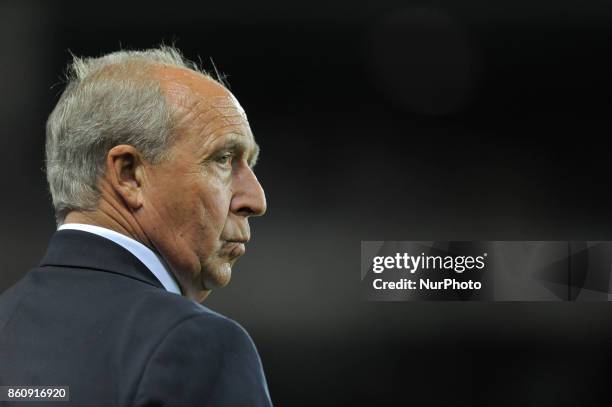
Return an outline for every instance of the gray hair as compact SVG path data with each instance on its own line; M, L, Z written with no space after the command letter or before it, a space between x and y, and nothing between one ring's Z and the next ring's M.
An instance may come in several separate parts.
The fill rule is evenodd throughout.
M159 48L140 51L119 51L96 58L79 58L75 56L68 68L66 88L48 119L46 129L46 172L57 224L61 224L69 212L75 210L87 211L95 209L100 197L100 192L97 186L99 178L104 174L107 151L116 145L127 144L137 148L152 164L163 160L170 145L174 128L173 111L166 101L159 82L149 73L153 66L174 66L193 70L211 77L194 63L184 59L177 49L165 45Z

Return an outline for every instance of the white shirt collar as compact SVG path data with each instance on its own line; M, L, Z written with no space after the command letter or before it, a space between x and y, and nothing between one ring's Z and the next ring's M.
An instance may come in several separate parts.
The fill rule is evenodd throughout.
M109 229L97 226L77 223L62 224L57 230L77 230L92 233L110 240L121 246L127 250L140 260L155 276L167 291L180 295L181 293L179 286L164 264L159 256L146 246L139 242L122 234Z

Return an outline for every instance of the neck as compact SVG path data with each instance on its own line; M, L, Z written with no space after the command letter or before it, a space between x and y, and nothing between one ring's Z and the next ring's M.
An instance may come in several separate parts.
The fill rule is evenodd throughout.
M102 197L97 208L91 211L72 211L65 217L64 224L73 223L78 223L92 225L106 228L122 234L135 240L154 250L153 246L140 226L135 220L131 213L126 213L127 209L119 208L103 198Z
M134 221L130 222L125 216L118 216L120 213L109 214L108 208L104 209L106 205L102 201L98 208L92 211L73 211L68 214L64 220L64 224L73 223L77 223L103 227L125 235L140 242L155 251L155 249L138 224ZM207 298L211 291L207 290L192 289L189 285L182 285L179 278L177 280L184 296L197 302L201 303ZM175 277L178 274L174 273Z

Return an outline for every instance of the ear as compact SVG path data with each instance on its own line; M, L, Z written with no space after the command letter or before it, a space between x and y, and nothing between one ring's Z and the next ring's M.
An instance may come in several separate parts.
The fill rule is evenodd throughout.
M118 145L109 150L106 159L106 178L116 193L121 196L129 209L134 210L139 209L143 203L143 198L142 189L145 175L144 166L144 161L139 151L131 145Z

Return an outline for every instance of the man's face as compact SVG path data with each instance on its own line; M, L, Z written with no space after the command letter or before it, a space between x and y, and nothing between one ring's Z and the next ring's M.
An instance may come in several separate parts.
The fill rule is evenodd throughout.
M161 73L163 88L169 102L178 111L176 137L167 159L156 165L147 165L143 207L136 212L137 219L151 242L173 270L185 295L202 301L211 289L224 286L230 281L232 264L245 252L245 244L250 238L248 217L262 215L266 209L265 195L252 169L258 154L258 149L244 113L237 100L220 85L194 72L167 68Z

